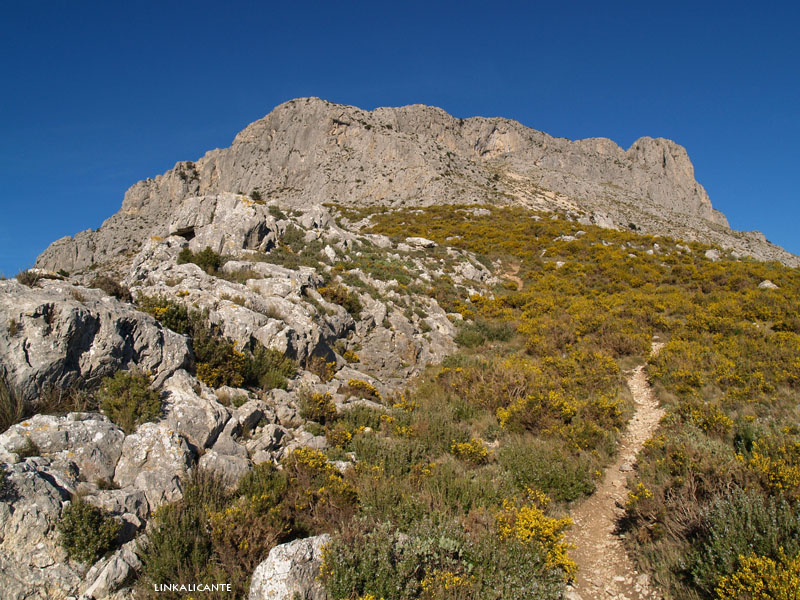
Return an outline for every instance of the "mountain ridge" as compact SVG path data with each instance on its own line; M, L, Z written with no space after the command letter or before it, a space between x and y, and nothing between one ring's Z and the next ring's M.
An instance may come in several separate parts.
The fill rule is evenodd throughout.
M368 111L315 98L300 98L283 103L236 135L230 147L212 150L196 161L182 161L166 173L136 183L126 192L120 211L105 221L98 231L87 231L55 241L37 258L36 267L73 271L88 268L91 264L123 259L151 236L165 234L165 219L185 198L229 192L257 192L262 199L289 207L305 207L331 201L347 205L425 206L440 203L479 203L520 204L533 208L566 212L570 217L603 226L664 235L718 245L763 260L777 260L796 267L800 259L767 241L759 232L733 232L723 214L713 208L705 189L694 179L694 169L685 148L665 138L640 137L626 151L607 138L559 139L503 117L457 119L442 109L419 104L395 108L383 107Z

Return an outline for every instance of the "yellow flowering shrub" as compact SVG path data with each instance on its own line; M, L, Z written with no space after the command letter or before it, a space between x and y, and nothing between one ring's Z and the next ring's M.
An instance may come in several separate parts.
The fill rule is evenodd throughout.
M473 583L469 575L455 573L451 571L437 569L427 573L421 583L424 598L457 598L468 591L472 587Z
M739 556L740 568L734 573L721 579L716 589L717 600L796 600L800 589L800 555L787 559L781 548L779 561L774 560L768 557L752 555L747 557Z
M754 442L748 466L757 472L765 486L777 494L783 494L791 498L800 499L800 441L771 438Z
M379 392L373 385L365 381L357 379L349 379L347 383L348 391L354 395L358 395L365 398L379 401L382 400L381 394Z
M502 507L496 518L500 536L507 538L513 538L522 543L539 546L545 553L548 566L561 570L566 581L571 579L577 571L577 566L567 553L573 546L563 541L565 530L572 525L572 520L567 517L560 519L549 517L544 512L549 500L536 490L529 490L529 501L521 506L508 499L504 500Z
M473 437L469 442L460 442L453 441L451 444L451 452L457 457L470 463L477 465L485 464L489 456L489 452L481 440Z

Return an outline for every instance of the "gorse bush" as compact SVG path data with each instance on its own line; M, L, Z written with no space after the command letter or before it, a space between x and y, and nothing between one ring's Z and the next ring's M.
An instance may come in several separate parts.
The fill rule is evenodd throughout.
M72 503L64 508L57 526L60 536L61 543L70 558L86 564L92 564L106 552L111 549L120 531L121 525L103 510L88 504L77 497Z
M740 567L734 573L724 576L715 590L719 600L794 600L797 596L800 583L800 555L789 559L781 550L779 560L763 556L750 555L742 558Z
M161 416L162 404L157 393L149 388L151 382L149 376L143 373L119 371L112 376L104 379L98 392L99 407L108 418L129 434L133 432L137 426L145 422L157 420Z
M139 310L148 313L154 317L166 327L180 334L190 334L193 326L193 322L197 318L191 316L187 308L183 305L170 300L163 296L149 296L140 294L137 298L137 303Z
M330 393L315 393L308 392L299 394L299 403L300 417L323 424L329 423L335 419L337 414L337 410Z

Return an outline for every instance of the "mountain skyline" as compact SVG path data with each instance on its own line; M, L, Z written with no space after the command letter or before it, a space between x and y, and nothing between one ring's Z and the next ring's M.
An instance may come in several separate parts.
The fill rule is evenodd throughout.
M800 126L796 114L800 91L793 69L800 53L792 28L794 7L763 14L743 3L732 3L723 15L708 7L678 4L656 10L612 5L602 11L581 2L572 7L538 9L512 2L493 12L480 11L477 4L405 5L403 10L348 11L313 3L300 8L254 7L241 3L222 16L202 1L192 13L150 3L124 8L89 2L80 6L10 6L2 26L2 72L10 90L0 101L0 128L5 142L0 163L0 190L5 216L0 227L0 271L8 277L31 264L52 240L97 226L119 209L124 191L138 181L165 172L181 160L195 160L214 147L226 147L239 130L293 96L314 96L367 109L416 103L439 106L456 117L503 116L561 138L609 137L625 149L640 136L666 137L685 147L714 206L725 213L734 229L758 230L791 252L800 253L800 242L794 230L797 200L793 135Z

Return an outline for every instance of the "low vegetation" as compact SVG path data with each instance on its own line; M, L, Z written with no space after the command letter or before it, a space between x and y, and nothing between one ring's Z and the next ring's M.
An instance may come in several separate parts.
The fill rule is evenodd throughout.
M194 252L187 247L183 248L178 255L177 263L180 264L192 263L197 265L209 274L216 274L225 261L222 256L207 246L204 250L198 252Z
M91 288L100 289L109 295L114 297L124 302L132 303L133 299L130 290L125 286L111 277L104 275L100 275L95 278L89 286Z
M79 498L75 498L72 503L64 508L57 527L62 545L71 559L90 565L112 548L120 531L121 525L106 512L99 508L90 505Z
M704 257L707 246L582 226L545 214L533 218L519 209L491 208L489 215L476 217L469 207L433 207L411 212L361 211L373 221L372 231L398 237L417 235L484 255L495 264L514 266L523 286L498 286L492 295L462 297L453 285L448 294L465 319L457 338L464 351L448 360L436 383L470 406L482 398L497 420L482 433L471 427L460 444L498 430L499 447L487 461L507 468L516 487L528 485L561 503L574 500L591 491L593 476L615 449L614 431L623 426L630 412L617 370L647 360L651 337L658 336L667 343L659 355L649 360L648 370L666 415L655 437L646 445L631 481L625 528L631 553L672 599L786 598L798 560L797 523L800 518L800 431L797 427L800 374L800 273L777 264L730 258L715 262ZM769 279L778 289L759 289L759 282ZM472 413L462 410L455 422Z
M138 372L117 371L113 376L104 379L97 393L100 408L106 416L128 434L132 433L139 424L156 420L161 416L162 404L157 393L150 389L151 380L147 374Z
M137 300L139 308L155 317L166 327L191 337L195 361L194 365L197 378L212 387L226 386L259 388L265 390L286 387L288 379L295 375L297 367L295 362L274 349L269 349L255 342L252 349L241 349L222 335L218 327L211 322L206 314L196 310L189 310L184 305L162 296L152 296L140 295Z

